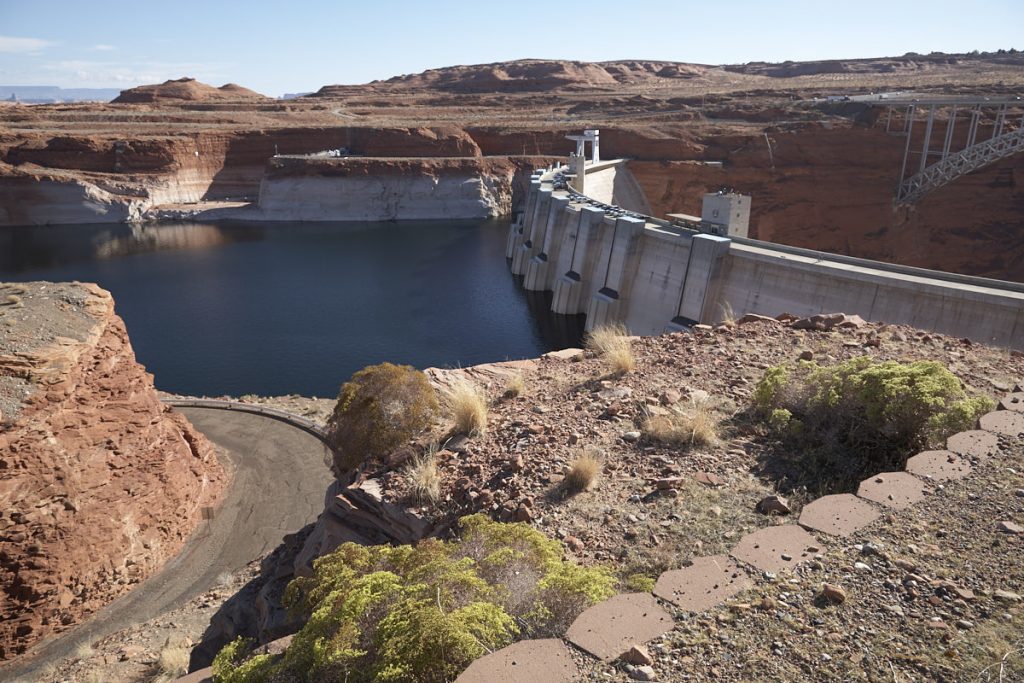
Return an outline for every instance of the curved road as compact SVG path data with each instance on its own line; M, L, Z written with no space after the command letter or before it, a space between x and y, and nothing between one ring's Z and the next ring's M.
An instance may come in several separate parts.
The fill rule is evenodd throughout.
M325 490L333 478L325 464L325 446L314 435L272 417L213 408L191 407L178 408L209 440L226 450L233 476L225 498L211 522L201 522L180 553L169 561L160 571L74 629L52 638L0 669L0 680L33 680L43 668L72 654L80 644L89 643L139 622L147 621L182 605L217 584L218 575L241 569L249 562L275 549L285 534L293 533L314 520L322 510Z

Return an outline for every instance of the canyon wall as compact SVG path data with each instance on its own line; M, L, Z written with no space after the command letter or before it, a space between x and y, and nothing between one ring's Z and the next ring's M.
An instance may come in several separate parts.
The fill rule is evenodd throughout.
M264 220L336 220L369 221L417 219L475 219L508 215L511 211L515 166L506 160L473 158L430 160L418 159L315 159L277 158L271 161L259 192L259 215Z
M657 161L635 160L628 164L650 202L654 216L661 217L672 211L699 215L702 194L728 188L751 196L750 236L759 240L918 267L1024 282L1024 154L1006 159L961 178L929 194L910 209L894 209L894 195L905 139L886 134L883 128L852 127L831 129L817 126L799 130L778 130L765 135L717 139L716 150L707 149L694 158Z
M572 147L564 136L589 124L583 120L574 125L520 126L481 125L416 127L360 126L304 126L224 131L210 130L161 136L0 134L0 225L134 220L158 206L222 200L256 202L270 163L265 209L284 219L283 202L312 200L296 210L319 220L338 210L337 219L411 216L410 209L438 199L438 206L482 216L505 209L504 173L486 170L492 158L561 157ZM702 193L728 187L752 196L751 237L784 244L959 273L1024 281L1024 155L1017 155L959 179L928 196L911 209L893 210L893 196L905 139L886 134L882 123L833 117L827 120L778 123L670 122L600 125L603 156L626 159L655 216L671 212L698 213ZM354 172L348 189L337 192L333 182L286 180L295 170L277 164L274 154L292 155L342 148L362 157L393 157L394 167L378 174L387 182ZM374 198L372 210L360 212L348 201L365 192ZM430 165L435 160L453 164L458 171L446 175ZM410 158L420 158L423 182L407 180L416 172ZM480 159L482 175L468 170L467 158ZM520 210L519 194L513 191L511 210Z
M122 320L115 314L112 296L94 285L73 283L1 284L0 324L6 329L0 340L0 411L4 425L0 434L0 615L0 660L12 658L42 638L72 626L133 587L177 553L202 516L202 507L216 505L227 479L209 443L182 416L160 403L149 374L136 361Z

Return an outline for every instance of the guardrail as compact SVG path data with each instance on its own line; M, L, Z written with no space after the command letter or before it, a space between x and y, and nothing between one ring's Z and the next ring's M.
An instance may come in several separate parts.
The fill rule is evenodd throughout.
M206 408L248 413L260 415L281 421L303 430L316 437L329 447L326 428L311 420L282 410L261 405L215 399L204 399L162 398L162 402L173 407L185 407Z

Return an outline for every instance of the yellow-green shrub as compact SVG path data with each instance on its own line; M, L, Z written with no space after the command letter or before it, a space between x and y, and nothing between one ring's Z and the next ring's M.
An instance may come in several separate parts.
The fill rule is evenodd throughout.
M902 469L908 456L924 448L939 447L950 434L972 428L979 415L992 409L994 403L988 397L968 396L957 377L941 364L932 360L903 363L860 357L832 366L803 361L793 366L776 366L767 370L755 389L753 399L756 412L797 454L819 460L819 465L847 484L887 469Z
M259 683L279 678L302 681L343 680L352 683L437 683L453 680L471 661L518 638L558 635L584 608L614 594L614 577L603 568L584 568L563 559L562 545L525 524L500 524L478 514L461 520L462 539L452 542L429 539L414 546L361 546L349 543L314 562L314 576L295 579L285 593L285 606L308 619L283 655L273 662L262 660L255 666L244 660L245 644L232 643L218 655L219 674L232 683ZM227 678L248 667L257 672L248 679Z
M328 438L335 452L335 468L341 471L353 468L370 459L382 457L430 425L438 413L438 400L425 374L411 367L384 363L365 368L356 373L341 388L336 405L328 424Z

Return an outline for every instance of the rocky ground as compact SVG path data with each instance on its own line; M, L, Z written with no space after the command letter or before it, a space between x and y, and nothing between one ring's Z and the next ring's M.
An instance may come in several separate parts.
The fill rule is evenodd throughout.
M433 433L442 485L440 501L425 505L409 496L409 473L400 465L378 474L388 499L404 502L435 522L440 533L460 515L482 509L501 519L527 521L563 540L569 553L581 562L611 564L625 585L643 590L643 581L698 557L729 551L744 533L782 522L784 517L757 512L757 502L780 492L795 516L811 498L844 489L824 473L794 480L777 442L747 414L751 392L767 366L803 358L829 364L862 355L883 359L942 361L974 392L1001 397L1024 378L1024 355L899 326L864 324L854 319L828 330L796 329L792 324L763 320L632 341L637 370L623 375L611 374L604 360L588 352L559 352L540 359L457 370L428 371L440 388L464 377L485 388L489 402L487 431L469 439L451 435L444 424ZM649 647L658 680L901 681L1009 681L1024 676L1023 536L1006 531L1024 522L1024 441L1002 438L1009 457L984 463L966 480L932 486L924 501L899 514L887 514L845 542L831 542L819 558L792 572L757 575L752 586L717 609L698 614L674 610L675 628ZM697 399L712 404L720 422L720 442L706 447L665 446L643 434L643 419ZM565 468L585 450L605 463L595 486L581 493L570 494L564 485ZM579 656L588 680L629 680L625 663L600 664ZM330 402L288 397L258 400L288 410L327 415ZM820 598L824 582L840 587L845 601L839 605ZM522 379L522 392L513 397L505 393Z
M497 383L488 390L493 400L487 434L470 440L453 456L440 458L446 501L429 511L450 516L453 505L474 510L483 497L496 515L529 520L562 539L580 561L612 563L623 577L680 567L694 557L726 551L744 533L782 520L754 512L763 495L782 491L796 514L805 501L833 489L792 488L790 479L772 479L770 463L781 457L771 439L743 418L753 385L768 365L810 357L827 364L865 354L878 359L941 360L973 391L1000 397L1024 377L1024 356L899 326L838 327L830 331L800 330L774 322L755 323L633 341L638 370L622 377L609 377L601 360L587 355L572 362L545 357L524 373L526 391L514 399L497 398L505 388ZM1024 520L1024 442L1003 438L1009 457L983 465L969 479L934 487L925 501L898 515L889 514L793 574L765 575L721 608L697 615L676 611L677 627L651 648L659 680L737 680L1006 681L1024 678L1024 610L1019 597L1024 590L1023 536L1005 531ZM717 404L723 420L722 441L715 447L682 450L660 446L638 435L642 414L704 391ZM606 458L601 480L593 490L568 497L560 485L563 469L583 447L598 449ZM584 659L590 680L627 679L625 664L599 665ZM819 597L824 582L840 586L847 597L842 605L830 605ZM670 491L658 491L666 479L676 479ZM402 475L394 475L394 487L401 491Z
M465 377L486 388L489 426L483 435L451 438L446 423L435 429L442 489L440 502L428 506L410 498L407 471L400 465L380 474L386 498L412 506L443 529L458 516L481 508L500 518L526 520L563 540L569 553L582 562L613 565L626 586L686 564L691 559L729 550L743 534L784 520L755 510L759 500L773 493L785 494L794 515L807 501L831 490L826 477L818 491L776 476L786 455L745 413L755 383L769 365L811 357L824 364L866 354L878 359L943 360L970 390L996 397L1010 391L1024 374L1022 355L903 327L853 322L830 330L796 329L790 324L763 320L632 341L637 370L623 375L611 374L604 360L589 352L559 352L537 360L429 372L439 388ZM1024 606L1017 596L1024 592L1023 537L1001 530L1000 522L1024 523L1024 442L1004 438L1010 457L984 463L967 479L933 487L926 499L904 512L886 515L847 541L830 544L823 555L795 571L756 576L752 587L715 609L698 614L674 610L676 628L648 647L658 680L903 681L1009 681L1024 675ZM161 652L197 641L210 615L257 571L255 564L181 610L106 638L49 673L46 683L67 680L145 681L159 674ZM694 400L708 400L720 421L720 443L700 448L665 446L648 439L641 427L644 418ZM604 465L594 488L571 495L564 487L564 469L584 450L602 457ZM241 400L272 406L321 421L328 417L334 401L293 396L264 398L249 396ZM601 664L579 656L588 680L630 680L624 663ZM823 583L838 585L846 596L842 605L820 599ZM505 392L522 378L522 392L513 397Z
M242 571L222 576L217 586L176 610L94 641L78 649L73 656L51 667L32 679L32 683L129 683L171 680L184 672L192 646L199 641L211 618L228 598L237 592L259 572L259 560L255 560ZM26 679L18 683L31 683Z

